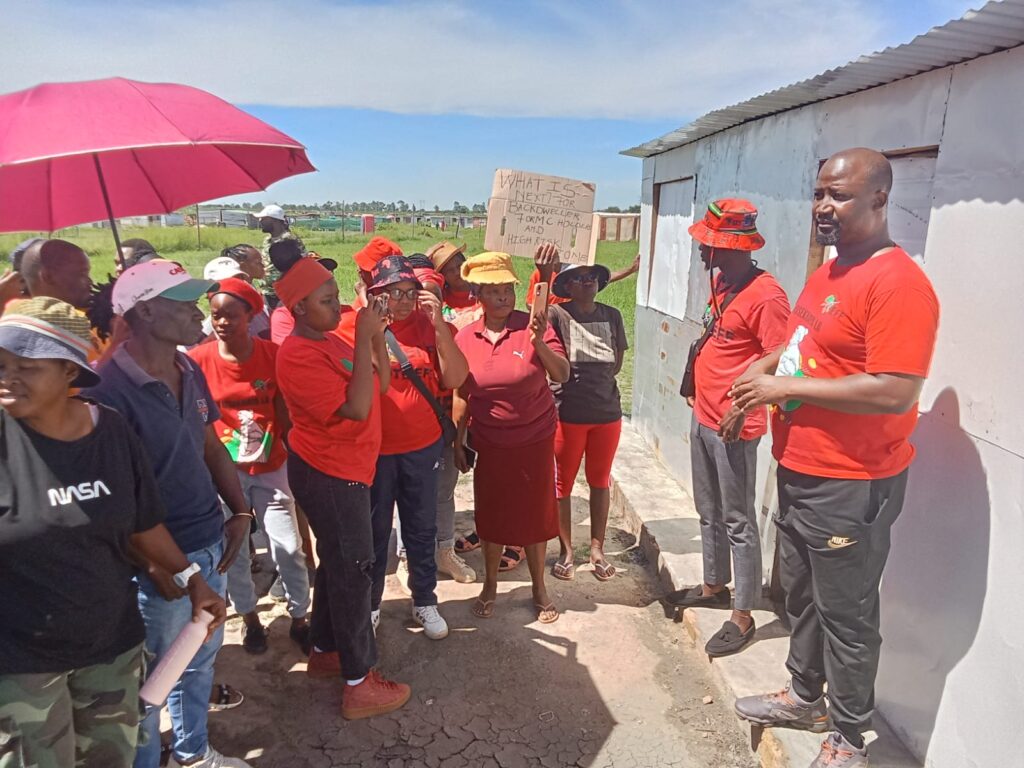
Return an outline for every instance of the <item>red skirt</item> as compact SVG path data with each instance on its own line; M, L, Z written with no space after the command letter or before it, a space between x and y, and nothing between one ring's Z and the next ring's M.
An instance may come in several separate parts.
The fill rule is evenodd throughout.
M470 442L478 454L474 475L475 515L477 534L484 541L506 545L523 546L547 541L559 535L558 514L555 485L554 434L530 445L511 448L474 439Z

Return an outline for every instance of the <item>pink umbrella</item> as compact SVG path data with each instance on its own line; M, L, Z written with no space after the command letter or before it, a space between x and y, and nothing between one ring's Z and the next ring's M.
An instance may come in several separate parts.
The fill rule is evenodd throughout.
M168 213L201 201L263 189L285 177L314 171L301 144L270 126L207 92L185 85L145 83L121 78L45 85L0 96L0 231L46 231L109 218L120 254L114 217Z

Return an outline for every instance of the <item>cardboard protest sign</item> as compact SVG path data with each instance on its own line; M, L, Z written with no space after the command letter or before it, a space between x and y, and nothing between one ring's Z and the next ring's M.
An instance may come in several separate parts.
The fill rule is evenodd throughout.
M596 184L508 169L498 169L495 173L492 195L489 201L485 249L532 258L537 245L550 242L558 246L562 264L592 264L594 256L591 249L592 223Z

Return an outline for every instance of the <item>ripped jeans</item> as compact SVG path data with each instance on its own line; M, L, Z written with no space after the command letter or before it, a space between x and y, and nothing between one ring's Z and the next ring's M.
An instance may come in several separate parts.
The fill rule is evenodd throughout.
M372 581L373 545L370 511L370 486L324 474L292 452L288 462L288 479L295 499L306 515L316 540L318 560L310 625L312 645L319 651L339 652L343 677L348 680L362 679L378 662L378 654L370 618Z

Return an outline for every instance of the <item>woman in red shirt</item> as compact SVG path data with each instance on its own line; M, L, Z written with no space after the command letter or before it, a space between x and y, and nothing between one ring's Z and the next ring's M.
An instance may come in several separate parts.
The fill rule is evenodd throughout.
M244 495L256 514L270 544L270 552L281 577L292 622L290 637L309 653L309 631L306 615L309 605L309 578L286 468L287 453L283 440L288 424L287 411L278 388L276 372L277 345L267 340L250 336L249 319L263 312L263 297L252 285L238 277L221 280L209 296L214 339L191 349L188 354L202 370L221 415L214 427L235 463ZM267 648L267 635L256 610L257 597L250 570L248 538L228 573L228 592L237 612L243 616L246 629L242 646L250 653L263 653Z
M317 569L311 631L312 650L306 673L314 677L343 676L342 716L348 720L369 717L398 709L410 698L409 686L385 681L373 668L379 658L370 617L373 546L370 513L370 491L381 440L380 413L380 388L388 383L390 369L381 370L382 383L374 373L373 351L382 352L386 314L378 303L361 311L355 325L354 343L350 344L334 331L342 318L338 289L331 273L313 259L298 259L274 286L276 293L295 318L295 329L279 349L276 371L290 416L288 477L297 501L304 510L316 537L320 563Z
M496 595L498 568L505 543L525 547L539 622L546 623L557 621L558 612L548 595L544 581L545 543L559 534L555 493L554 444L557 414L547 379L565 383L571 370L563 348L542 311L532 318L514 309L516 279L509 254L487 252L468 259L461 269L463 278L477 286L477 294L484 311L483 317L460 331L456 341L469 363L470 375L455 393L454 414L460 430L455 449L455 462L464 473L469 467L463 439L468 426L471 446L478 454L474 475L475 510L478 536L483 540L486 571L483 589L472 610L483 619L491 616Z
M407 257L392 255L380 259L373 268L368 296L386 300L392 320L385 336L391 362L391 383L381 402L382 438L371 495L375 559L372 604L374 625L378 623L395 507L397 503L409 572L408 586L413 598L413 621L422 626L427 637L436 640L448 636L448 625L438 612L436 595L437 567L436 557L438 468L444 446L441 419L451 424L438 399L441 391L461 385L469 371L465 358L454 342L453 328L444 321L439 300L421 285Z

